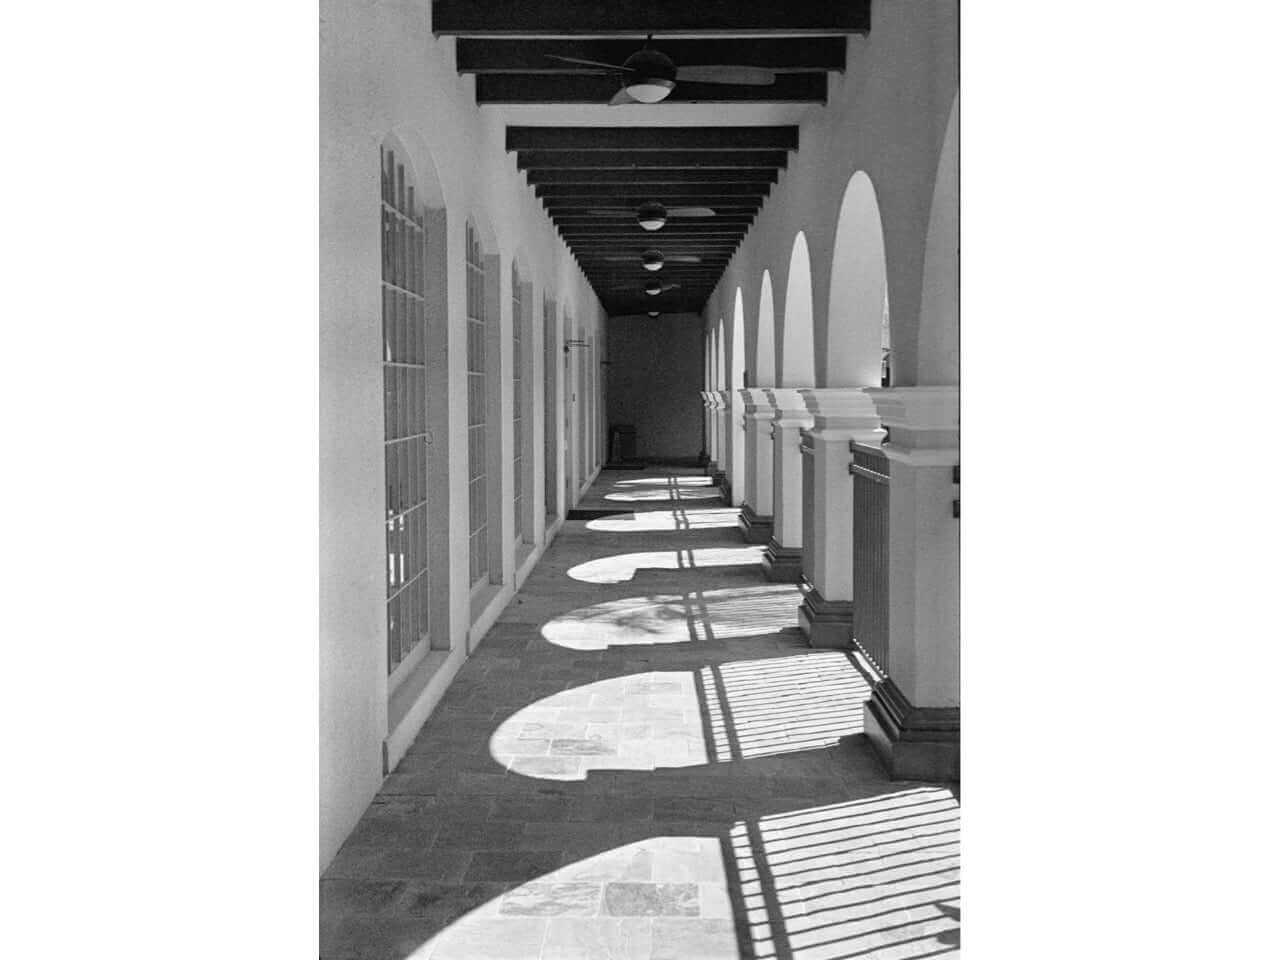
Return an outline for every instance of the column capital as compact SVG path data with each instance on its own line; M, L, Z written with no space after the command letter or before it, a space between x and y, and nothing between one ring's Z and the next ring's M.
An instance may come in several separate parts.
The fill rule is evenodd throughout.
M774 422L783 426L806 427L812 425L812 415L804 404L797 388L773 387L765 389L774 413Z
M863 443L879 444L884 435L876 407L866 387L842 387L838 388L803 388L798 391L813 420L812 432L816 439L829 443L841 443L853 440Z
M710 400L712 409L716 411L723 411L728 405L728 397L729 391L725 390L716 390L710 392Z
M766 390L762 388L743 388L738 391L742 399L744 407L744 418L752 420L773 419L773 407L768 398Z
M883 447L884 453L894 460L911 462L921 465L948 465L959 461L959 388L953 385L934 386L871 388L868 392L884 425L889 431L889 436Z

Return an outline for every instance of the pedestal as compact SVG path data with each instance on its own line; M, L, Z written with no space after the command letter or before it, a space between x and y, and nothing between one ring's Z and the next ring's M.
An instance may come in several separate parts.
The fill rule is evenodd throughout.
M798 391L813 420L813 425L801 433L804 501L803 518L804 537L803 574L808 586L804 602L798 609L798 622L812 646L848 648L852 634L853 608L852 603L853 503L851 479L848 468L851 461L850 441L878 445L885 435L867 388L806 388Z
M954 471L959 462L958 387L905 387L868 390L889 436L880 449L889 458L888 575L888 638L883 677L864 709L864 729L892 776L926 779L958 779L960 734L959 661L959 523L952 508L959 491Z
M773 528L772 505L773 464L771 434L774 410L764 389L758 388L742 389L743 411L745 485L741 517L739 526L747 543L767 543L772 535Z
M812 425L812 417L795 388L765 388L773 413L771 440L773 464L773 533L763 560L764 573L768 579L781 582L797 582L801 572L801 554L803 546L802 515L800 431Z

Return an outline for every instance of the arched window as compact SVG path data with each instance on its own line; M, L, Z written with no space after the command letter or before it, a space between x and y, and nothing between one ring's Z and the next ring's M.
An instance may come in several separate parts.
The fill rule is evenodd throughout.
M513 260L511 272L512 302L512 379L513 411L512 415L513 449L512 473L513 485L514 532L513 539L517 550L523 534L523 476L524 423L523 418L523 356L522 331L523 321L522 282L518 268Z
M558 435L557 381L559 366L557 346L557 308L554 300L544 298L543 310L544 336L544 481L546 524L547 528L558 514L557 503Z
M475 227L469 222L466 229L466 273L468 409L468 446L470 582L473 587L489 579L488 513L486 464L487 442L487 357L484 258Z
M384 412L385 521L387 593L387 670L389 675L428 636L428 517L426 337L426 211L419 202L414 184L392 148L381 147L381 261Z

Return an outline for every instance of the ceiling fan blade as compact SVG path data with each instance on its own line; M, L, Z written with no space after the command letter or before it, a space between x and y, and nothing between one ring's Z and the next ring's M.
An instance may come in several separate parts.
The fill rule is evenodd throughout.
M712 217L716 215L713 209L705 207L676 207L667 209L667 217Z
M664 284L662 287L663 291L671 290L680 288L681 285L677 283L670 284Z
M625 86L618 91L608 103L608 106L614 106L640 103L628 93Z
M701 263L701 258L697 256L687 255L672 255L665 257L665 261L671 263Z
M676 78L678 82L689 82L743 85L773 85L777 76L773 70L757 67L734 65L693 65L678 67Z
M605 68L612 71L632 72L632 68L591 60L578 58L566 57L550 54L544 54L547 58L567 63L599 67Z

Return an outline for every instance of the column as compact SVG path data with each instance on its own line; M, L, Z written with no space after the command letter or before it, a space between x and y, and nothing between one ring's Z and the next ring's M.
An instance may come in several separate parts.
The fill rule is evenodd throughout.
M849 648L853 621L852 594L853 512L853 486L849 471L851 441L879 446L884 435L874 403L865 388L808 388L798 391L813 419L813 426L802 434L802 442L809 448L804 460L804 548L802 556L804 600L798 610L798 622L813 647Z
M812 425L812 417L796 388L765 388L775 415L772 424L773 486L773 531L763 559L763 569L768 580L783 582L797 582L801 577L802 529L802 477L800 443L800 431Z
M748 388L740 391L743 399L744 457L746 484L739 522L744 541L750 543L768 543L772 533L773 478L772 423L774 411L766 390L759 388Z
M959 779L960 703L959 692L959 394L956 386L925 386L869 390L888 435L881 450L889 459L888 610L888 651L885 672L864 708L864 730L894 777L917 779Z
M717 419L715 411L714 391L706 390L700 392L705 407L706 437L706 452L708 460L704 468L706 474L714 477L720 468L717 459L718 440L716 435L717 429Z
M732 460L738 453L732 436L733 422L733 412L732 391L725 389L717 391L717 408L719 419L719 429L721 450L720 469L717 480L726 503L732 504Z
M723 407L722 391L710 391L709 394L713 441L711 453L712 460L708 470L714 486L720 486L724 479L725 458L722 411Z

